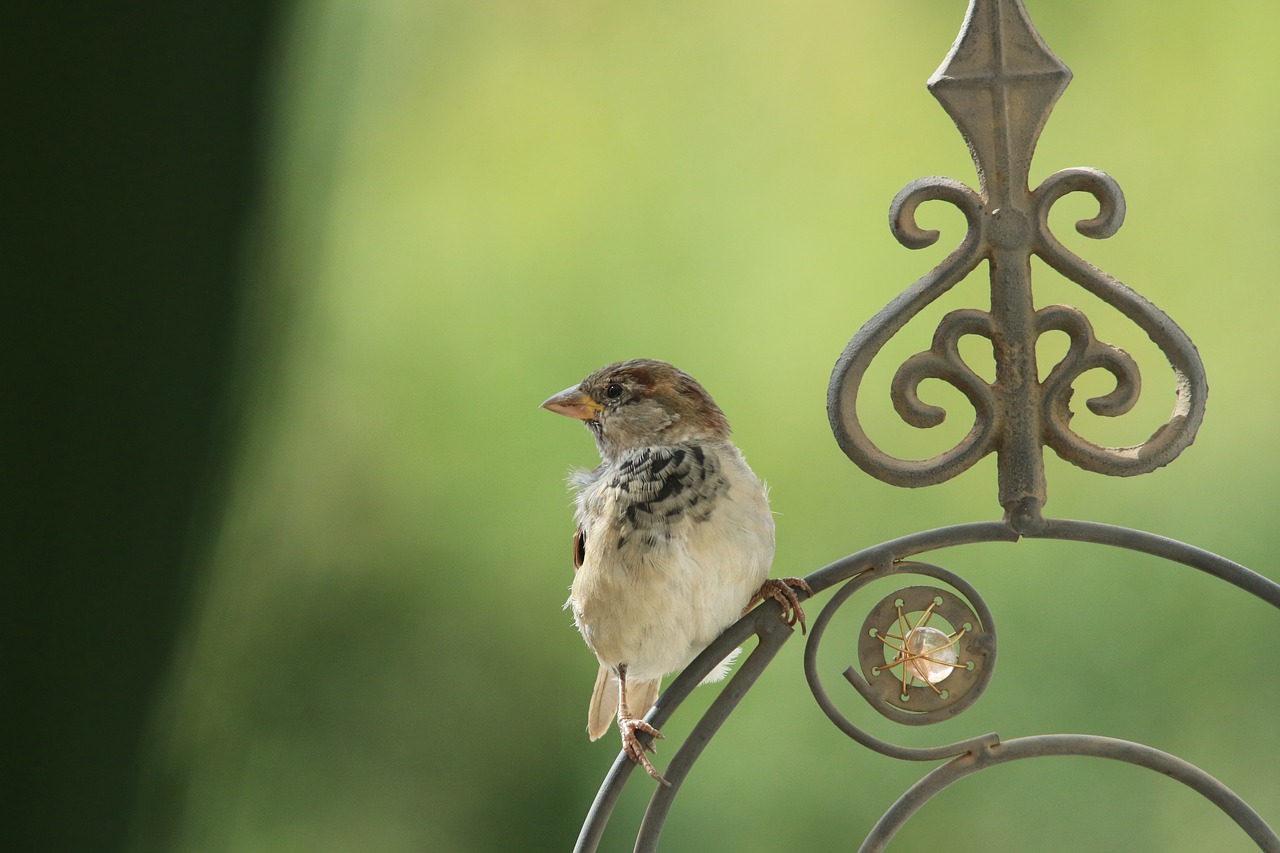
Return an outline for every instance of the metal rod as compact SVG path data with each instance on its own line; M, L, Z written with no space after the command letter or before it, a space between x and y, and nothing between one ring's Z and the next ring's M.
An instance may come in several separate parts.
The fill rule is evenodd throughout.
M1082 734L1057 734L1019 738L988 746L946 763L925 776L911 788L882 816L859 849L861 853L877 853L884 850L896 833L928 800L953 783L982 770L1012 761L1053 756L1086 756L1115 760L1146 768L1178 781L1205 797L1234 821L1265 853L1280 853L1280 838L1250 806L1229 788L1196 766L1177 757L1148 746L1124 740Z

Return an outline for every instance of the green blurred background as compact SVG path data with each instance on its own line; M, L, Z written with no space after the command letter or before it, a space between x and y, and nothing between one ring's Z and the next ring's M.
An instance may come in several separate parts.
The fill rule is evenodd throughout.
M888 201L910 179L936 173L974 182L964 143L923 84L947 52L965 12L961 0L644 3L336 0L288 4L278 18L243 7L218 58L191 81L241 74L260 94L228 93L225 103L264 105L237 138L239 204L225 209L218 281L239 282L217 311L196 312L191 329L213 328L202 383L186 384L172 355L197 345L156 340L138 359L174 370L174 393L197 396L185 440L207 464L162 470L187 485L181 502L120 470L123 503L140 494L169 509L166 598L137 617L156 628L133 694L147 711L142 763L117 784L135 851L418 851L567 850L616 749L586 741L584 714L596 664L561 609L570 580L567 469L596 461L587 433L536 404L606 362L643 355L668 359L700 378L731 418L738 443L770 486L779 529L775 574L804 575L852 551L919 529L999 517L992 459L945 485L909 492L870 480L838 452L825 418L825 387L836 355L862 323L957 244L963 220L942 204L923 208L921 221L944 232L938 246L912 253L893 242L884 222ZM1250 2L1119 4L1030 0L1042 35L1077 75L1043 134L1031 180L1076 164L1104 168L1125 188L1131 221L1107 242L1078 238L1070 223L1097 210L1087 198L1065 198L1052 221L1069 246L1159 304L1197 341L1213 389L1201 437L1171 468L1121 481L1080 472L1048 454L1049 514L1135 526L1212 549L1276 579L1279 396L1267 384L1280 357L1275 331L1280 113L1275 91L1280 8ZM1026 543L956 549L933 557L975 584L996 613L1002 660L989 693L960 719L926 731L895 729L847 696L847 713L886 738L922 746L984 733L1090 732L1140 740L1199 764L1280 826L1279 612L1220 581L1151 558L1082 545ZM892 761L859 748L829 724L804 686L801 640L789 644L705 753L666 824L667 850L839 849L853 846L897 796L931 767ZM893 849L1250 850L1247 840L1212 806L1160 775L1092 759L1049 759L993 769L944 792L907 825ZM895 420L886 382L951 308L987 305L982 268L893 341L867 377L865 407L873 436L902 454L937 453L969 429L962 396L939 385L924 394L953 412L945 425L921 436ZM1105 443L1139 442L1166 418L1172 399L1172 375L1140 329L1038 265L1038 302L1068 301L1089 311L1100 338L1130 350L1144 370L1144 400L1118 423L1078 414L1077 430ZM635 776L601 849L629 850L652 783ZM718 688L702 688L667 727L660 768ZM76 777L70 761L49 796L92 796L110 777ZM95 643L73 613L57 610L38 630ZM180 173L172 185L197 194L221 191ZM1108 381L1088 375L1077 394L1105 393ZM91 700L73 715L94 731ZM1046 361L1063 352L1060 340L1044 340ZM148 321L123 314L121 336Z

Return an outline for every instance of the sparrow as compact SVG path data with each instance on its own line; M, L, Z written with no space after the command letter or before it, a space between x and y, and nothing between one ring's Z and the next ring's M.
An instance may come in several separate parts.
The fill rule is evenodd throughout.
M597 468L570 473L576 508L572 554L575 573L566 607L600 665L589 705L587 731L594 742L616 721L625 754L662 784L669 784L655 769L637 732L661 739L663 734L643 719L656 701L663 676L682 670L712 641L754 605L768 597L782 604L781 620L804 631L804 615L795 590L813 593L802 579L768 579L775 548L775 527L765 487L730 440L729 422L705 389L691 376L660 360L638 359L609 364L541 404L544 409L582 421L594 438L602 461ZM703 683L723 679L737 651L710 673Z

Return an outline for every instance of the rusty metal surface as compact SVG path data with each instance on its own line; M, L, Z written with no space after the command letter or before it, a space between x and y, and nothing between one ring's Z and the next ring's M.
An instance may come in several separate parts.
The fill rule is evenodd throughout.
M890 207L890 230L903 245L915 249L936 243L940 233L919 228L914 217L920 203L940 200L960 209L968 226L958 248L865 324L838 358L829 386L828 413L838 444L855 463L876 478L899 486L925 486L951 479L991 452L998 454L998 501L1021 532L1034 532L1047 497L1042 450L1047 445L1062 458L1089 471L1122 477L1145 473L1169 463L1192 442L1203 417L1208 388L1203 366L1193 343L1167 315L1128 287L1065 248L1048 227L1049 210L1065 195L1084 191L1100 204L1097 216L1077 223L1077 231L1096 240L1112 236L1124 220L1124 197L1117 183L1103 172L1085 168L1063 169L1030 190L1027 177L1037 138L1072 74L1034 30L1019 0L974 0L953 49L927 85L963 133L978 172L978 190L943 176L918 179L900 191ZM879 449L865 432L856 408L863 376L883 345L921 311L985 261L990 274L990 310L960 309L940 321L929 349L909 358L898 369L889 391L896 411L909 425L924 429L941 424L947 412L920 400L917 389L926 378L940 380L958 389L974 408L973 428L955 447L926 460L899 459ZM1070 427L1072 385L1084 372L1101 368L1115 378L1114 390L1085 403L1094 414L1111 417L1126 415L1138 398L1141 384L1138 366L1126 352L1097 338L1087 317L1077 309L1056 304L1037 309L1033 301L1031 256L1115 308L1142 329L1170 361L1175 401L1169 419L1144 442L1130 447L1105 447L1080 436ZM959 341L970 334L989 340L997 369L993 384L986 382L960 356ZM1041 382L1035 341L1047 331L1061 331L1071 341L1066 355Z

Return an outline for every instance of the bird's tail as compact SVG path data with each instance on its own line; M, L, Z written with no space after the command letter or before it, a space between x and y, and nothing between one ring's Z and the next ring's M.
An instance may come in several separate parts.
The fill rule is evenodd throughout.
M616 716L618 704L618 692L616 679L608 667L600 666L591 698L589 707L587 731L592 742L599 739L611 726Z
M618 711L618 680L610 668L601 666L598 672L589 707L587 731L592 741L599 739L614 725ZM659 694L661 679L639 680L627 679L627 708L634 717L641 718L648 714Z

